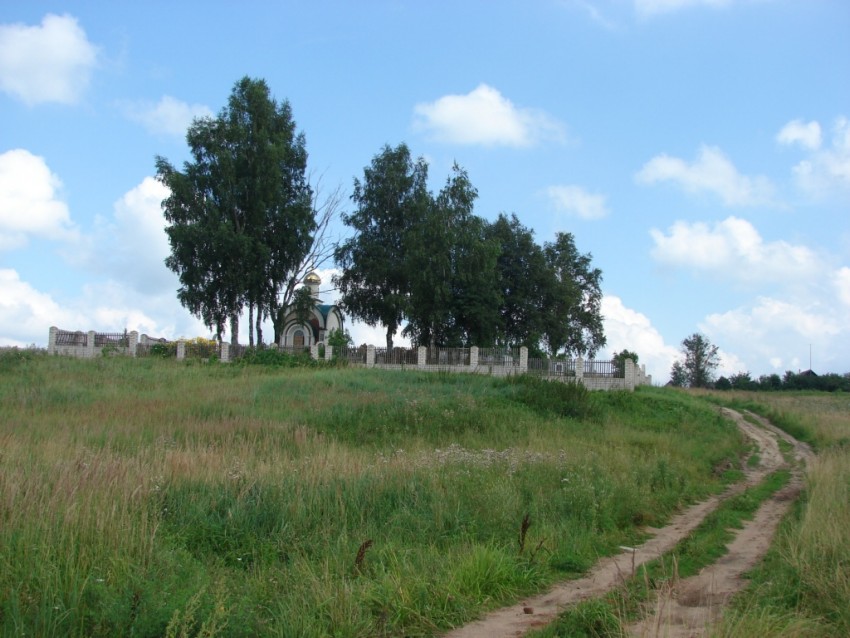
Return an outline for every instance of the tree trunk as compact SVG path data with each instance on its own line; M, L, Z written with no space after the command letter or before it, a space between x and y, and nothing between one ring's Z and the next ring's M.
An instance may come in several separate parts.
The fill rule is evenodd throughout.
M235 347L238 346L238 333L239 321L238 314L233 314L230 319L231 341L231 346Z
M254 307L253 302L249 302L248 306L249 310L248 320L249 336L249 347L252 348L254 347L254 332L253 317Z
M393 324L387 326L386 340L387 350L389 353L393 347L393 337L397 327Z
M263 304L259 303L257 304L256 325L257 348L263 347L262 322L263 318L262 305Z

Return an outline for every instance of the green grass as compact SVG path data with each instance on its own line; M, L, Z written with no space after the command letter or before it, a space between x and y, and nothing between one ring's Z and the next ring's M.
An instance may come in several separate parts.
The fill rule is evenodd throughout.
M530 634L538 638L571 637L618 637L624 635L625 625L640 618L646 602L670 580L689 577L696 574L703 568L714 563L726 553L726 546L734 537L734 530L740 529L745 521L750 520L760 505L774 493L785 485L790 477L789 472L782 470L771 474L757 486L725 501L704 520L690 535L664 556L642 566L637 574L603 598L584 602L570 609L543 630Z
M635 393L593 393L533 380L324 367L237 366L145 359L105 358L87 361L39 356L0 358L0 626L3 634L72 636L251 635L322 636L432 635L590 567L598 557L641 539L640 524L661 524L683 505L722 489L728 477L718 470L742 459L746 446L733 426L713 408L689 396L647 388ZM521 527L525 516L529 522L520 552Z

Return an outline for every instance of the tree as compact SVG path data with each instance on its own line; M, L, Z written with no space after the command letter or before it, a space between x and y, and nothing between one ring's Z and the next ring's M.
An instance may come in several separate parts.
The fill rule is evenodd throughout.
M682 351L685 357L684 366L688 387L701 388L710 387L713 380L713 374L719 363L718 347L714 345L704 336L698 333L694 333L682 341Z
M615 370L618 376L623 377L625 376L625 360L630 359L637 365L639 358L638 354L625 349L621 350L623 351L613 353L612 358Z
M523 226L515 215L507 216L500 214L497 220L488 227L486 236L497 244L499 252L496 262L496 286L500 304L498 310L498 328L496 342L500 345L508 347L526 346L533 352L537 352L543 335L543 318L545 293L549 280L545 253L534 240L533 231Z
M262 320L271 315L277 336L283 308L289 305L305 267L314 267L317 259L317 238L325 232L329 218L329 207L317 218L314 195L306 176L307 153L303 134L297 133L289 102L276 103L265 81L244 77L235 84L227 105L216 118L195 119L186 136L193 160L185 163L182 171L177 170L162 157L156 157L157 178L170 189L170 195L163 203L171 252L165 264L179 276L181 285L177 295L183 305L215 331L219 340L227 317L231 322L231 341L237 342L238 316L247 304L249 311L249 338L252 344L255 328L258 342L262 342Z
M427 217L430 196L427 190L427 164L421 158L413 162L407 145L401 144L394 149L387 146L373 158L370 166L365 168L362 182L355 178L352 199L357 208L351 213L342 216L344 222L356 233L337 247L334 256L343 272L332 279L341 292L340 305L345 311L373 327L379 323L386 327L386 344L388 349L392 348L394 335L408 312L410 287L408 258L409 226L411 221Z
M445 185L436 198L431 198L422 218L411 221L406 236L410 290L407 314L408 324L404 331L417 345L438 346L457 346L479 344L489 336L488 346L495 336L498 300L495 287L495 263L498 247L484 237L484 221L472 214L477 192L464 169L455 164Z
M688 374L683 364L679 361L675 361L671 367L670 380L670 385L677 387L685 387L688 383Z
M601 286L602 274L600 269L591 267L591 255L578 253L572 233L558 232L554 242L545 244L544 252L548 269L548 284L545 290L542 320L543 339L553 357L561 350L568 354L593 356L606 343L601 312Z

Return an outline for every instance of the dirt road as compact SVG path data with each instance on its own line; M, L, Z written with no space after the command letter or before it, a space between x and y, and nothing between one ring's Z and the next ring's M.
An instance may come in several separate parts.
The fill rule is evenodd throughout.
M803 461L812 453L805 446L762 419L757 426L745 420L741 414L724 408L724 414L733 419L739 428L759 446L759 467L748 469L744 480L722 494L690 507L663 528L646 530L653 536L639 547L624 548L620 554L600 560L585 577L556 585L547 593L526 599L516 605L493 611L480 620L446 633L446 638L506 638L524 635L529 630L546 625L568 606L592 598L601 596L618 585L641 565L672 549L702 522L704 518L724 500L759 482L769 473L786 465L776 439L780 437L794 446L796 457ZM791 484L767 502L758 512L754 520L737 535L727 555L710 568L703 570L704 580L685 579L668 597L669 603L660 598L658 613L630 629L635 636L698 636L697 631L715 618L724 601L741 586L740 575L752 566L767 550L778 522L798 491L801 479L796 473ZM683 633L670 633L674 626Z

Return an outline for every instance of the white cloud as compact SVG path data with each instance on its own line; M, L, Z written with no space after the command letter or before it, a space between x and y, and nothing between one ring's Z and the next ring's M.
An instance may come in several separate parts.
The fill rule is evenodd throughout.
M713 8L717 8L727 6L731 4L733 0L634 0L635 8L639 15L648 16L671 12L692 7L705 6Z
M151 295L137 292L118 281L110 280L85 285L79 292L59 301L22 280L18 272L11 269L0 269L0 345L27 345L33 343L46 347L49 328L54 325L67 330L93 330L110 332L134 330L154 336L172 338L208 335L209 331L196 319L180 306L174 293Z
M606 294L602 300L601 309L607 341L606 352L612 353L627 349L638 354L640 364L646 364L647 374L652 374L654 383L664 383L668 377L670 369L674 361L679 358L678 348L665 344L662 336L652 325L648 317L625 306L619 297Z
M668 265L686 267L726 277L735 281L750 282L763 282L770 281L788 283L804 281L817 276L823 272L823 264L815 252L804 246L790 244L784 241L765 242L753 225L747 221L733 216L710 226L704 223L676 222L665 234L654 228L650 232L655 244L651 254L655 260Z
M129 119L139 122L151 133L183 138L194 119L213 116L213 112L209 107L199 104L189 104L167 95L162 97L158 103L144 102L127 102L120 105L125 114Z
M88 86L92 71L97 64L98 48L89 42L84 31L74 17L49 14L43 18L40 26L29 26L21 24L10 24L0 25L0 89L17 97L29 105L47 102L70 104L77 103Z
M171 252L165 232L165 221L161 207L162 200L168 196L168 190L163 184L151 177L146 177L141 183L123 195L114 205L113 215L109 218L97 217L93 232L76 245L74 253L67 256L69 260L94 272L123 283L142 293L152 294L169 290L176 290L179 285L177 277L166 268L163 261Z
M575 185L550 186L546 191L555 209L580 218L589 220L605 218L609 213L605 202L606 198L602 195L588 193L580 187Z
M846 267L842 267L835 273L834 280L834 284L838 299L850 310L850 268Z
M800 120L794 120L789 122L781 129L776 138L779 143L787 145L799 144L805 148L813 150L819 148L822 140L821 133L821 127L817 121L812 121L808 123L804 123Z
M0 345L14 345L21 346L33 343L46 344L49 327L57 322L72 324L81 318L74 313L65 311L48 295L38 291L21 279L18 273L12 269L0 269Z
M563 125L547 114L537 109L517 107L497 90L485 84L481 84L467 95L446 95L431 103L419 103L414 108L415 118L414 127L431 135L436 140L447 143L469 145L523 147L532 146L544 140L563 141L565 135Z
M74 239L76 231L71 222L67 205L57 197L57 192L61 187L61 181L49 168L43 158L22 149L16 149L0 154L0 250L23 247L31 235L56 240Z
M795 371L803 366L808 368L809 345L816 354L816 371L844 373L850 359L850 326L846 321L847 308L837 308L828 298L807 300L790 298L782 299L767 297L759 297L752 303L727 312L710 314L701 328L714 340L722 341L727 350L733 350L749 367L740 362L731 372L750 370L756 375L771 372L781 373L789 369Z
M807 158L798 163L793 169L798 185L807 192L816 197L824 196L836 190L847 192L850 188L850 121L844 117L839 117L833 125L831 147L823 148L820 143L815 146L803 144L810 152ZM795 123L791 122L780 131L780 136L790 126ZM806 126L817 125L819 130L817 122L813 122Z
M671 181L677 183L685 190L692 193L712 193L718 196L726 206L755 206L772 204L774 188L770 181L762 176L750 177L741 175L729 159L716 147L702 146L695 161L690 164L681 159L664 154L655 157L645 164L636 175L637 182L643 184L653 184L664 181Z

